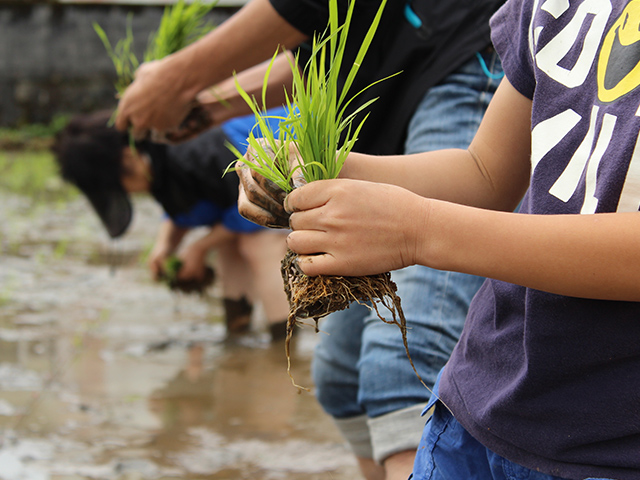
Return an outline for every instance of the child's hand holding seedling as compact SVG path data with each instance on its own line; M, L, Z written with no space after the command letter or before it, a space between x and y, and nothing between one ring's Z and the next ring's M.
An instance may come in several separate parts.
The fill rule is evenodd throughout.
M421 234L427 230L431 200L417 195L399 186L349 179L336 179L313 182L291 192L285 201L285 208L291 214L289 222L292 230L287 239L287 246L298 255L297 266L308 276L327 275L354 276L374 275L403 268L415 264L422 247L427 244Z

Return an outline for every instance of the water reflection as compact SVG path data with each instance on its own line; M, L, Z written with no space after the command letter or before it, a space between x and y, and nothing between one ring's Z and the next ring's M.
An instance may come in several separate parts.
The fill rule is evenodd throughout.
M81 198L65 208L44 209L24 220L8 207L21 203L0 195L0 309L0 470L3 480L168 479L227 479L338 480L359 478L355 464L331 422L310 393L299 394L288 376L283 344L268 345L259 334L242 343L225 343L218 289L215 284L206 298L179 296L152 282L139 258L153 240L159 214L152 204L140 204L129 236L115 247L110 244ZM297 383L310 386L309 362L316 335L311 328L297 332L293 347L292 374ZM67 253L52 255L61 238L68 238ZM117 269L110 269L115 254Z

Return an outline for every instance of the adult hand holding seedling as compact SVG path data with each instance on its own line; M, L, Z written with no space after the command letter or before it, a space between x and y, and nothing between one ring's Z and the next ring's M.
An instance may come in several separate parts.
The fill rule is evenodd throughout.
M200 80L193 68L195 64L193 49L186 48L212 31L213 27L205 18L215 5L195 0L187 5L186 0L179 0L172 6L166 7L157 30L150 36L142 64L135 55L133 47L134 41L130 18L127 28L127 35L113 46L109 40L106 33L98 24L94 22L94 29L102 41L114 65L117 74L116 89L120 100L114 125L122 131L130 129L135 138L145 138L151 129L163 132L176 127L192 109L197 94L208 85L199 86Z
M141 65L136 72L134 82L129 85L119 101L118 112L115 122L116 129L126 130L130 127L133 134L136 138L144 138L150 130L166 131L176 128L187 115L198 92L194 92L184 87L184 69L177 64L182 62L181 57L174 57L170 56L160 60L152 61Z
M237 162L235 168L240 180L240 187L238 203L238 208L241 215L257 224L273 228L289 228L289 214L285 210L283 205L286 194L285 190L275 182L267 177L273 166L265 165L260 166L260 152L250 145L242 161ZM300 163L299 155L294 143L290 142L288 146L288 154L286 158L288 169L293 174L288 183L298 186L305 183L298 167ZM261 151L266 152L270 155L275 155L273 148L263 139L256 139ZM282 145L275 141L275 146Z
M238 12L214 30L196 40L190 36L188 42L175 46L173 42L165 42L159 46L172 46L160 55L145 59L145 63L136 71L135 80L121 97L115 126L123 131L130 127L136 136L144 136L150 129L163 132L178 128L194 106L198 95L206 89L228 78L235 72L240 72L267 59L276 48L282 49L293 48L308 38L280 16L267 0L251 0ZM204 18L201 8L211 9L215 3L207 2L194 2L179 4L183 13L182 19L169 22L161 38L171 38L165 33L175 33L174 38L181 32L188 31L183 24L201 34L199 20ZM158 63L148 61L163 58Z

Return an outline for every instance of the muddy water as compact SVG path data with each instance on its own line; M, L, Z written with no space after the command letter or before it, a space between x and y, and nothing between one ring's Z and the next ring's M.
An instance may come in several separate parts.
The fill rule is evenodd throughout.
M134 224L123 240L110 242L83 199L34 203L29 197L0 192L0 479L27 480L239 479L326 480L360 479L356 465L329 418L322 412L312 394L295 390L288 376L283 344L270 345L259 331L240 342L225 342L217 284L212 286L205 297L179 296L150 280L142 259L152 243L160 213L152 201L137 198ZM298 331L293 345L292 374L297 383L311 387L309 364L317 335L309 328Z

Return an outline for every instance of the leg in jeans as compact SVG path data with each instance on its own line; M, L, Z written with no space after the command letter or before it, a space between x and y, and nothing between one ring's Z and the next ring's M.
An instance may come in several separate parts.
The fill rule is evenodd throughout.
M420 414L431 393L418 380L407 358L399 330L396 326L383 323L365 307L354 305L347 310L334 313L325 319L320 328L331 333L321 337L312 365L318 400L326 411L332 416L359 458L361 465L366 462L384 464L387 479L408 477L424 423ZM438 271L419 266L414 266L392 273L407 321L409 350L412 360L425 383L430 386L447 359L462 329L469 303L483 279L455 273ZM405 148L407 153L446 148L466 148L473 137L498 82L485 76L477 57L473 58L429 91L420 103L410 125ZM501 71L495 55L491 54L484 58L490 68ZM390 460L405 457L399 465L391 467Z

